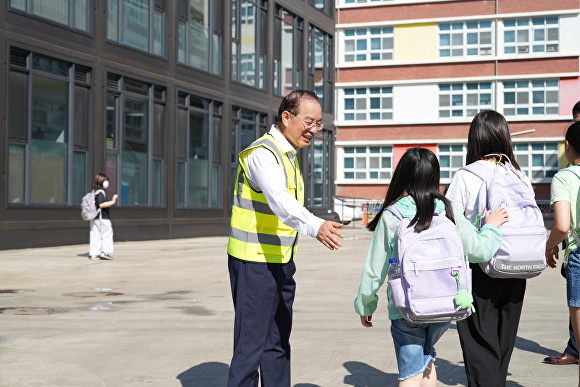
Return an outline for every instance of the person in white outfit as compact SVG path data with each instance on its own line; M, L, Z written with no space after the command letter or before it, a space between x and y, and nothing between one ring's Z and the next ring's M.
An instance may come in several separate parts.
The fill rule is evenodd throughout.
M118 195L114 194L111 200L107 201L105 190L109 187L109 178L103 173L98 173L95 177L93 183L93 189L96 193L95 198L95 206L99 209L99 213L96 218L90 221L90 246L89 259L94 260L98 259L105 260L111 260L114 258L110 255L114 252L113 241L113 230L108 208L116 203Z

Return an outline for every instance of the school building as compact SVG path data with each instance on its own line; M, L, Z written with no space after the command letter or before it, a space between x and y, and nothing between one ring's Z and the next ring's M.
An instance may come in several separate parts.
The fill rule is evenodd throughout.
M396 163L408 147L421 146L431 149L440 159L442 188L465 163L467 135L471 119L481 110L492 109L502 113L508 120L517 161L533 183L537 200L548 200L551 177L566 163L563 154L563 136L572 119L572 107L580 98L579 60L580 50L580 0L570 0L420 1L414 0L337 0L336 5L336 86L337 90L336 192L338 196L383 199Z
M333 0L0 0L0 114L2 127L0 141L0 249L88 243L90 224L80 219L80 202L97 172L105 172L111 180L107 195L119 194L118 204L110 209L116 241L227 235L238 152L271 127L283 96L295 88L315 89L322 102L324 129L299 155L306 184L307 207L321 217L334 217L332 210L334 191L335 80L334 61L335 6Z

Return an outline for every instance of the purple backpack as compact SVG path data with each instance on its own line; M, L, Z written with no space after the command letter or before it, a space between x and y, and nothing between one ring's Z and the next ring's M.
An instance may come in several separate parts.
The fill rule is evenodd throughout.
M410 218L404 218L393 204L386 209L402 221L397 230L398 257L403 277L389 281L392 303L398 308L405 319L413 323L424 323L445 322L462 320L470 316L472 312L471 308L461 308L455 302L455 297L462 288L471 294L471 271L465 257L461 239L456 225L445 216L445 211L434 214L429 228L419 233L415 231L414 227L409 227Z
M545 254L546 232L541 212L536 203L533 192L523 181L521 176L515 169L506 155L500 156L507 161L497 164L494 172L480 163L474 163L461 168L474 174L483 180L476 202L475 212L482 215L487 210L494 210L500 207L506 208L510 220L499 227L503 237L502 243L497 253L490 261L480 264L483 271L491 277L496 278L531 278L541 274L545 267ZM480 228L483 224L475 225Z

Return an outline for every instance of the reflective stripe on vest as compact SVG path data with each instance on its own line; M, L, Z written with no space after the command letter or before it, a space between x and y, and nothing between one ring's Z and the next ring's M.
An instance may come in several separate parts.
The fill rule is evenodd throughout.
M304 201L303 184L298 164L295 169L290 162L288 156L283 153L280 147L271 135L267 134L257 140L240 153L238 170L232 210L231 229L228 244L228 254L240 259L257 262L286 263L291 259L296 250L298 234L294 229L282 223L272 211L263 194L251 187L245 175L246 161L247 157L251 152L260 147L266 148L273 153L284 174L288 189L303 206Z

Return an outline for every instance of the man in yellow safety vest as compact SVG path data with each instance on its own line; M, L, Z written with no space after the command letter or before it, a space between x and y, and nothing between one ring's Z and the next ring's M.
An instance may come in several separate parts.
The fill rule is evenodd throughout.
M316 93L305 90L296 90L287 95L282 101L278 111L278 123L239 154L228 248L228 265L235 313L234 330L234 347L228 381L228 387L257 387L260 377L264 387L290 387L290 337L295 286L293 277L295 270L294 258L297 248L298 232L314 237L331 250L337 250L341 244L338 237L344 238L339 229L343 224L324 220L315 216L304 207L304 185L296 151L301 148L309 145L316 133L322 129L322 110Z

